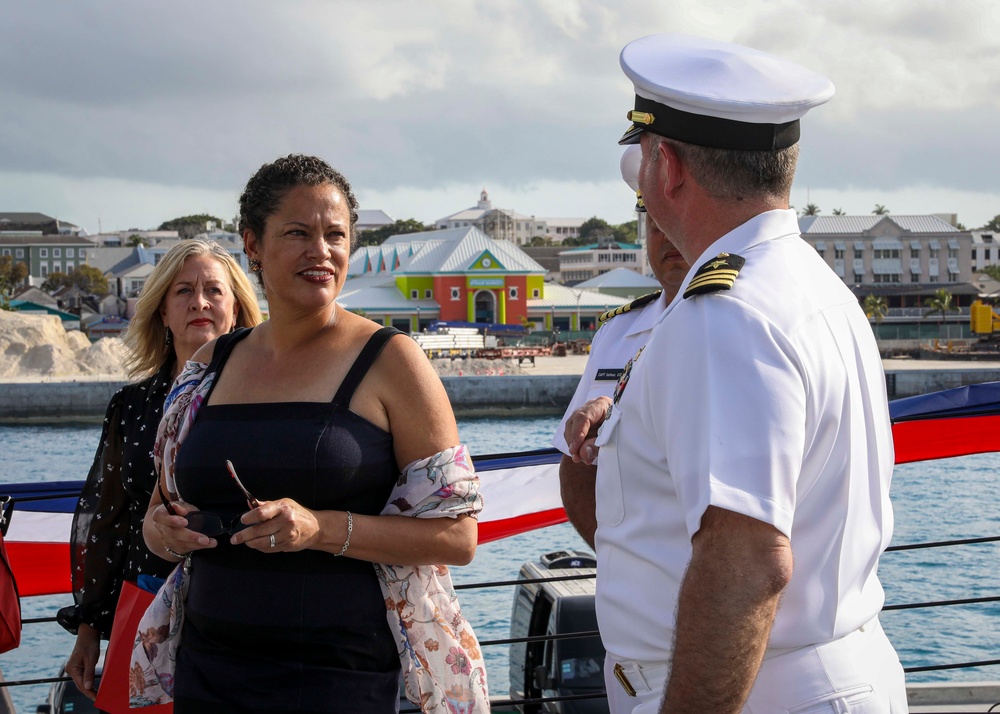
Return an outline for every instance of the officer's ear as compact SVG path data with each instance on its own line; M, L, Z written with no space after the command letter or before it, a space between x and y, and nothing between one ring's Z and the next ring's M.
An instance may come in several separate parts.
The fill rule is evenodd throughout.
M689 178L686 168L677 150L669 141L662 140L657 143L656 149L659 154L657 158L659 164L662 189L665 197L672 198L678 190Z

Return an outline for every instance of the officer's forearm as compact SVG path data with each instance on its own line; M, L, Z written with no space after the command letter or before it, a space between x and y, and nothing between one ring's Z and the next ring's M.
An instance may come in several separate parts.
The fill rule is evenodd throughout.
M560 489L563 504L570 521L585 541L593 548L595 533L597 528L595 490L597 467L575 462L569 457L563 454L559 467Z
M709 507L702 520L701 528L692 540L692 558L680 590L672 665L661 714L690 714L708 712L715 714L738 714L749 695L764 655L781 593L791 577L792 561L789 540L769 524L719 508Z

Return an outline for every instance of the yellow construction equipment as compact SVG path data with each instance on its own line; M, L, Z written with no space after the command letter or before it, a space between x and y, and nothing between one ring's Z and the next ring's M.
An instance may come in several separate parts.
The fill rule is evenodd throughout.
M993 310L993 307L984 303L980 300L975 300L970 307L970 325L972 333L978 335L991 335L1000 333L1000 314Z

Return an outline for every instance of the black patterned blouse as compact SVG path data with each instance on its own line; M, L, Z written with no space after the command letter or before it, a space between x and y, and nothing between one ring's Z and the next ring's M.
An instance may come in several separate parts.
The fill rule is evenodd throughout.
M98 630L103 638L109 637L122 581L135 581L141 573L166 577L175 565L151 553L144 543L142 525L156 481L152 451L166 396L172 383L172 360L151 377L120 389L109 402L100 443L74 515L71 536L71 567L75 605L59 610L58 621L69 631L75 633L80 623L85 623Z

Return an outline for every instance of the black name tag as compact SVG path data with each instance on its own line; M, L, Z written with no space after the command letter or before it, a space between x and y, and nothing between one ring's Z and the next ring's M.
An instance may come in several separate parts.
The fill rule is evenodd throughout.
M625 370L622 368L615 369L607 368L599 368L596 373L595 381L618 381Z

